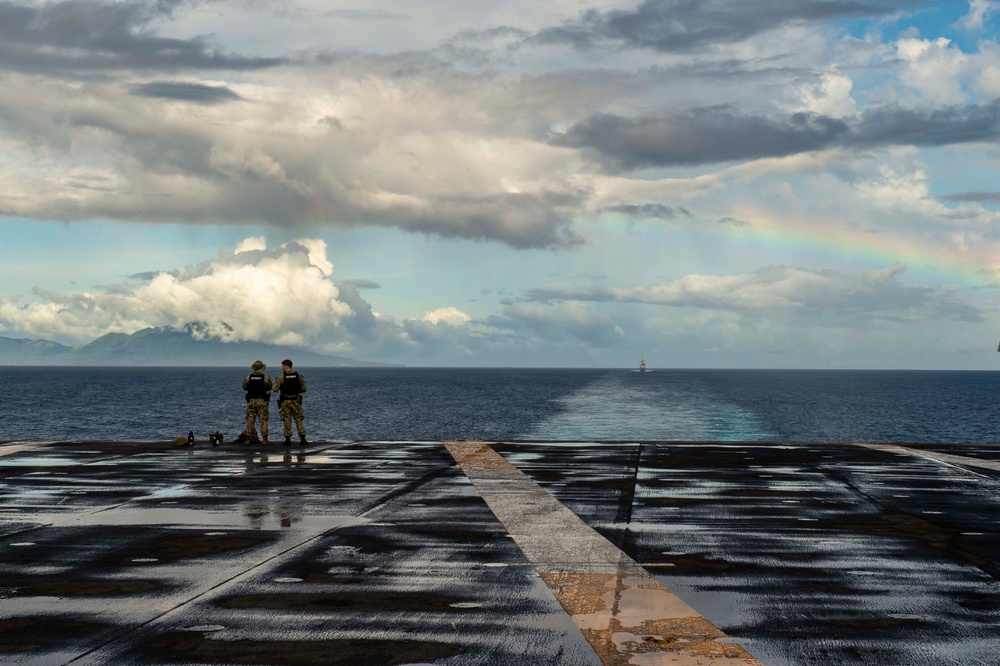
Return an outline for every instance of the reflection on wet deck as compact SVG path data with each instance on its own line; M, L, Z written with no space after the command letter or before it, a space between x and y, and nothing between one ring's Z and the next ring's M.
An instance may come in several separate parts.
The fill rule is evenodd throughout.
M277 447L198 446L185 450L154 442L18 443L0 444L0 662L17 664L104 663L603 664L763 663L769 665L848 663L914 664L989 663L1000 650L998 494L1000 447L731 443L544 443L332 442L290 452Z

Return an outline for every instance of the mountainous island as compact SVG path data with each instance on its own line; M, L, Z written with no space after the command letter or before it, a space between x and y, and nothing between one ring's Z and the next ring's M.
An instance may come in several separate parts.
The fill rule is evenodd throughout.
M363 361L340 356L328 355L295 348L256 342L225 342L218 338L195 336L197 325L189 325L182 328L165 327L147 328L131 334L109 333L89 343L73 347L46 340L37 340L0 337L0 365L99 366L247 366L258 358L276 367L283 358L292 358L297 366L328 367L398 367L391 364Z

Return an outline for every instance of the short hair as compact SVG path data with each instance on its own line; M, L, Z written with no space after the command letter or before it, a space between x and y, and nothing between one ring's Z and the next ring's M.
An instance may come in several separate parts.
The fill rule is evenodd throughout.
M286 359L282 361L282 365L285 365L289 367L293 367L293 363L290 359Z

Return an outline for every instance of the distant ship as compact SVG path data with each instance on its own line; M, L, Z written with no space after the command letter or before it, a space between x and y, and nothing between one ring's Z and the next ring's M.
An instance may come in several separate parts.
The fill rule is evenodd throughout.
M639 372L646 372L646 365L643 357L640 362L639 367Z

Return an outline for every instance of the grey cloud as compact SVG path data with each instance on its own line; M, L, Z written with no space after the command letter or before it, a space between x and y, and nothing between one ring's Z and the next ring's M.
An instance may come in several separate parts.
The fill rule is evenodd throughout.
M131 94L139 96L188 102L210 105L243 99L240 95L225 86L214 86L192 83L157 81L133 86L130 90Z
M583 149L611 170L629 170L653 167L702 164L782 156L834 147L864 148L891 145L935 146L982 141L993 141L1000 137L1000 100L989 104L916 110L893 108L875 109L848 121L814 114L798 113L775 117L741 114L728 105L690 109L679 113L631 118L609 114L594 114L553 139L553 144Z
M628 48L644 48L664 52L688 52L711 45L738 42L781 26L792 24L813 24L842 19L871 17L889 13L897 6L905 6L913 3L895 2L836 0L645 0L631 10L587 10L576 20L543 30L529 39L529 43L548 44L567 44L579 49L589 49L605 43Z
M410 18L408 15L399 13L376 10L348 9L342 9L338 10L331 10L327 15L352 20L376 21L387 20L397 20Z
M916 110L892 108L873 110L862 115L861 121L854 126L845 143L862 147L889 144L896 145L937 146L995 140L1000 136L1000 99L984 105L952 106L935 109L922 109Z
M382 288L380 284L373 281L362 279L355 280L348 280L338 283L338 286L349 286L357 290L371 289L380 289Z
M681 217L692 217L689 211L681 207L676 208L656 203L658 204L644 204L640 205L626 204L604 208L603 211L607 212L624 214L629 217L637 219L653 219L672 220Z
M956 193L939 197L940 200L956 203L971 203L994 204L1000 203L1000 192L967 192L965 193Z
M148 27L154 20L170 16L188 0L136 0L129 2L107 2L99 0L64 0L36 5L0 0L0 66L11 70L35 72L64 72L109 71L126 69L153 70L207 69L248 70L276 66L283 61L271 58L249 58L213 51L204 38L184 39L158 37Z
M592 153L609 168L629 170L655 166L701 164L724 161L779 156L827 147L838 135L848 132L848 125L840 120L802 113L775 119L762 116L740 115L730 107L709 107L690 110L681 114L630 118L609 114L595 114L575 125L553 141L557 145L580 148Z

